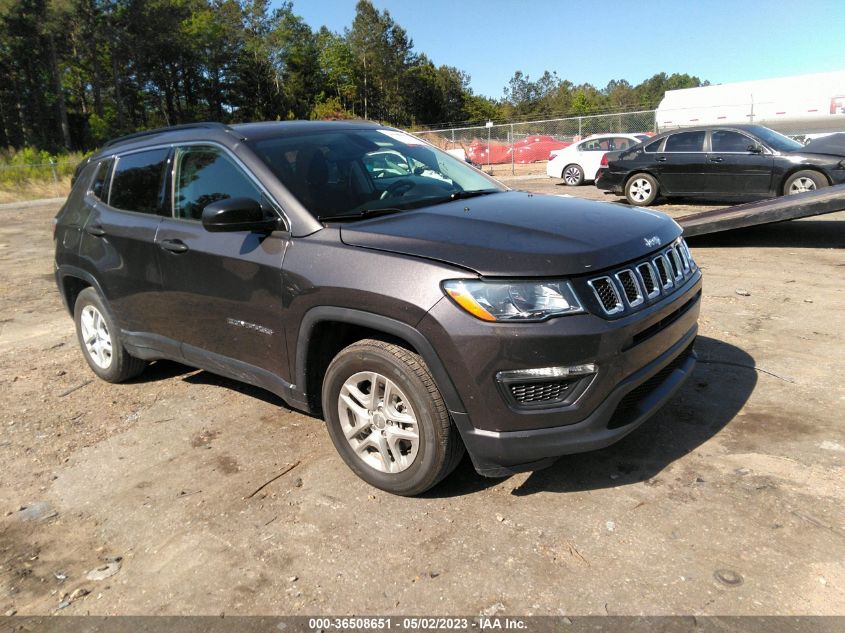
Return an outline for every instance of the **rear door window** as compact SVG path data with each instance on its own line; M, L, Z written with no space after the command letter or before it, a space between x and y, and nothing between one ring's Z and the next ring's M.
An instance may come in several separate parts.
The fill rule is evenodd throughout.
M165 170L170 152L169 148L154 149L120 156L115 167L109 197L109 204L118 209L150 214L159 214L163 209L163 187Z
M697 131L695 132L684 132L671 135L666 140L665 152L702 152L704 147L705 131Z

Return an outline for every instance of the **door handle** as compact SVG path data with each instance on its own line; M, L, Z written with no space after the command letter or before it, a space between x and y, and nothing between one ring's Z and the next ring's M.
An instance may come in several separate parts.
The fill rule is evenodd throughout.
M721 157L715 156L717 157L710 157L709 160L711 162L719 163L723 162L723 158Z
M176 253L182 253L188 251L189 247L180 240L176 239L169 239L167 240L162 240L159 244L160 247L165 250Z
M667 158L665 157L659 157L655 160L657 160L657 162L666 162L667 160Z
M107 232L99 225L90 225L85 228L85 231L89 234L93 236L100 237L104 236Z

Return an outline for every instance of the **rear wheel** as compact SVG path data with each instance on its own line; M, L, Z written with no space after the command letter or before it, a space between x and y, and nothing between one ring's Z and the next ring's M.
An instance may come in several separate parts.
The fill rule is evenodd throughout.
M794 174L787 179L784 186L784 195L790 195L819 189L828 186L827 180L823 175L818 172L810 170L802 170Z
M455 468L463 454L464 448L456 429L451 423L446 407L430 373L422 358L405 348L381 341L369 339L353 344L341 351L328 366L323 384L322 401L329 434L335 447L351 470L372 485L395 494L409 496L419 494L434 486Z
M654 177L649 174L643 173L639 173L632 176L627 182L625 186L625 196L629 203L636 206L647 206L653 203L657 196L658 192L658 184Z
M74 318L79 344L85 358L90 367L98 377L109 382L119 383L139 375L146 366L146 362L132 356L124 349L119 332L104 301L94 289L89 287L81 291L77 297L74 309Z
M562 174L563 179L568 186L580 186L584 181L584 176L582 168L576 164L570 164L565 167Z

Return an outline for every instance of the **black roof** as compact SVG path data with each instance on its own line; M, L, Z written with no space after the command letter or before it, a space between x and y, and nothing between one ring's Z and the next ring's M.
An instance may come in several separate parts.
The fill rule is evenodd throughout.
M655 138L674 133L681 132L710 131L719 129L740 130L754 134L765 126L754 124L725 124L715 125L707 125L691 127L679 127L665 130L661 132Z

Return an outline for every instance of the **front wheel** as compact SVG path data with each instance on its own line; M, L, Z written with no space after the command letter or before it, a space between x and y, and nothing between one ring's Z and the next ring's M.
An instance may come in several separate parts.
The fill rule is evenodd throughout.
M564 181L568 186L580 186L584 181L584 174L582 168L576 164L571 164L566 166L562 174Z
M341 351L330 363L323 382L322 403L330 437L341 457L353 472L372 485L394 494L410 496L419 494L434 486L455 468L463 454L464 448L456 429L451 423L446 407L430 373L422 358L405 348L381 341L369 339L353 344Z
M647 206L653 203L657 196L658 192L658 184L654 177L649 174L643 173L638 173L631 177L627 182L625 186L625 194L626 198L631 205L640 206Z
M816 171L806 170L802 170L789 177L785 183L784 188L784 195L790 195L819 189L828 186L828 182L824 176Z

